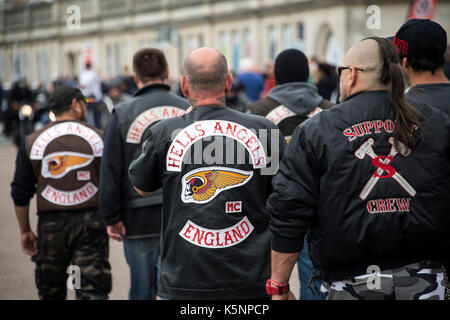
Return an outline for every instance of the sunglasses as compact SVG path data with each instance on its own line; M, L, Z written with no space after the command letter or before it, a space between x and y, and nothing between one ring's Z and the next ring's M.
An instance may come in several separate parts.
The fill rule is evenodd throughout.
M338 66L337 68L338 72L338 76L340 77L343 70L349 69L352 67L348 66ZM360 68L354 67L355 70L363 72L364 71L366 70Z

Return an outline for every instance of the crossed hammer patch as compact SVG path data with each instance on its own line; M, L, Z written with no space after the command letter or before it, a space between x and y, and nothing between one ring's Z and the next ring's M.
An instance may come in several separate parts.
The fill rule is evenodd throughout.
M392 178L396 180L405 191L413 197L416 195L416 191L402 175L396 171L396 170L391 164L398 152L394 145L394 140L391 136L388 141L392 145L390 152L387 156L378 156L373 149L374 139L370 138L363 143L355 152L355 156L361 160L368 156L372 159L372 163L376 168L372 176L366 184L359 195L360 199L365 200L371 192L379 180L379 179ZM399 146L405 150L406 150L406 146L399 141Z

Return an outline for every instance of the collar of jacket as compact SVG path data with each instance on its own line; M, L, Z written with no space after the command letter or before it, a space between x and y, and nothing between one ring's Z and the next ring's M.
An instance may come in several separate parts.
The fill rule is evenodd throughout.
M170 91L170 87L166 84L162 83L155 83L143 87L141 88L136 92L134 94L135 97L155 90L161 90Z
M209 112L215 110L221 110L227 108L226 106L222 105L199 105L195 107L194 107L192 111L190 112L200 112L198 111L205 112Z
M386 90L376 90L372 91L361 91L353 94L347 97L344 101L345 102L349 101L349 100L354 98L354 97L358 96L373 95L371 96L387 95L389 92Z

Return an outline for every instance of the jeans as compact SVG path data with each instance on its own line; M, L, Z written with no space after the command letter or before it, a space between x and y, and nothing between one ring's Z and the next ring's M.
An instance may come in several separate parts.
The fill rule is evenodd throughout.
M156 298L158 285L160 274L160 237L145 237L147 238L133 239L125 239L124 244L125 257L130 269L130 278L131 286L129 292L129 300L155 300Z
M303 250L301 252L298 259L297 264L300 281L300 300L325 300L325 295L320 290L321 285L323 281L316 280L312 281L310 285L312 290L308 287L308 283L312 274L313 268L312 263L309 257L309 247L305 237Z

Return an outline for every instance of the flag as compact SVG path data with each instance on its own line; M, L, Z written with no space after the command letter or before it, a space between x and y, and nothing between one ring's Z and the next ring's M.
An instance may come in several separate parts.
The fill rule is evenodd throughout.
M408 19L408 20L413 19L433 19L434 16L437 8L438 2L438 0L414 0L413 4L412 4Z

